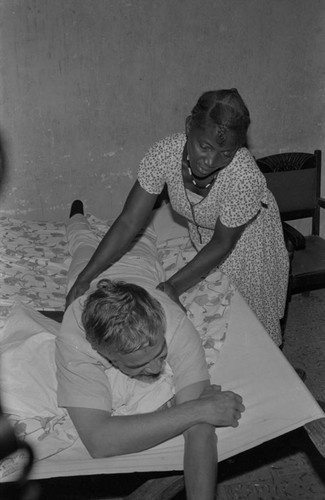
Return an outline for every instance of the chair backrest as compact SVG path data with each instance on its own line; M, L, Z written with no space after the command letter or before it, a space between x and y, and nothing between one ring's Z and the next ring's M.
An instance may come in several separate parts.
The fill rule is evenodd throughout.
M286 153L282 153L268 156L256 160L258 166L265 176L268 187L274 195L277 201L281 215L283 221L312 217L312 234L319 234L320 212L318 201L320 196L321 182L321 150L315 150L313 154L300 152Z

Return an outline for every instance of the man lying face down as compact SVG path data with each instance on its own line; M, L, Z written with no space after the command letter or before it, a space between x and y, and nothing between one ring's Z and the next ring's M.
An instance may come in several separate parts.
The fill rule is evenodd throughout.
M217 446L215 428L221 426L237 426L244 408L241 396L229 391L222 391L220 386L211 385L203 348L197 332L183 310L164 293L156 288L162 280L163 269L159 263L155 243L155 235L149 226L144 234L122 258L94 280L87 294L75 300L66 310L57 342L56 356L58 385L58 402L61 407L66 407L83 443L93 458L108 457L142 451L181 434L185 437L184 470L187 499L214 499L216 492L217 470ZM115 368L129 378L142 384L147 383L148 387L159 378L167 363L172 372L176 404L163 410L137 414L113 416L114 387L106 374ZM68 243L72 258L69 274L69 288L98 245L98 241L82 213L77 213L70 218L67 227Z
M165 335L166 323L164 311L160 303L141 287L135 284L103 279L97 285L97 290L89 295L85 303L82 315L82 323L85 329L87 339L95 350L123 373L129 377L150 383L156 380L161 374L168 353Z

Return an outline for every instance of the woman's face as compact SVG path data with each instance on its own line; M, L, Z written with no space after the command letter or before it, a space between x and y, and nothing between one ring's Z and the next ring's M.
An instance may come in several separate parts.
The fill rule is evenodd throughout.
M213 174L217 171L227 166L232 160L241 144L236 133L230 130L226 130L225 139L221 144L218 134L219 127L210 125L204 128L190 127L186 128L188 133L187 148L188 156L192 173L197 177L203 179Z

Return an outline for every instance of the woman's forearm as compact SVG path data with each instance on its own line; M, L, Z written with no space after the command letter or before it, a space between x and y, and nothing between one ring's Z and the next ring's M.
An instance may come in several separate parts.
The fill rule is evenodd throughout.
M218 218L212 239L205 245L191 261L168 280L168 282L174 289L178 296L196 284L205 276L211 272L216 267L221 265L231 252L242 234L247 224L233 228L229 228L223 225Z
M66 299L66 309L75 300L80 296L86 293L90 286L92 281L118 260L127 252L135 237L145 226L158 195L147 193L136 181L128 196L120 216L118 217L99 244L91 259L80 273L70 289Z
M230 250L228 247L218 246L211 241L185 266L172 276L167 282L169 284L174 288L178 296L199 282L199 281L216 267L220 265L228 255Z
M120 258L128 250L136 235L144 228L151 213L151 211L158 196L146 192L137 181L136 181L128 196L122 211L119 217L115 221L100 243L92 257L87 265L78 277L78 281L84 281L89 283L98 276Z
M128 249L137 234L141 228L141 224L131 223L131 225L126 216L121 215L116 220L101 241L90 260L79 276L78 280L90 282L102 273L121 257Z

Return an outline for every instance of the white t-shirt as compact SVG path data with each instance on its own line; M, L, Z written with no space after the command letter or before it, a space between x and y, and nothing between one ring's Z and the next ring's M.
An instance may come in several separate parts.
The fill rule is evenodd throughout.
M155 233L149 228L132 249L119 261L106 271L93 283L89 293L93 291L97 281L104 278L127 281L143 287L155 298L159 301L164 310L166 318L166 340L168 349L167 362L173 373L173 381L176 393L187 386L205 380L209 380L209 375L202 342L195 328L184 312L164 293L155 288L164 278L164 272L159 262L155 242ZM81 321L82 307L87 296L83 296L72 303L65 313L57 343L56 355L58 388L58 405L65 407L80 407L105 410L111 412L114 388L110 385L106 371L112 368L108 360L93 349L87 340Z

